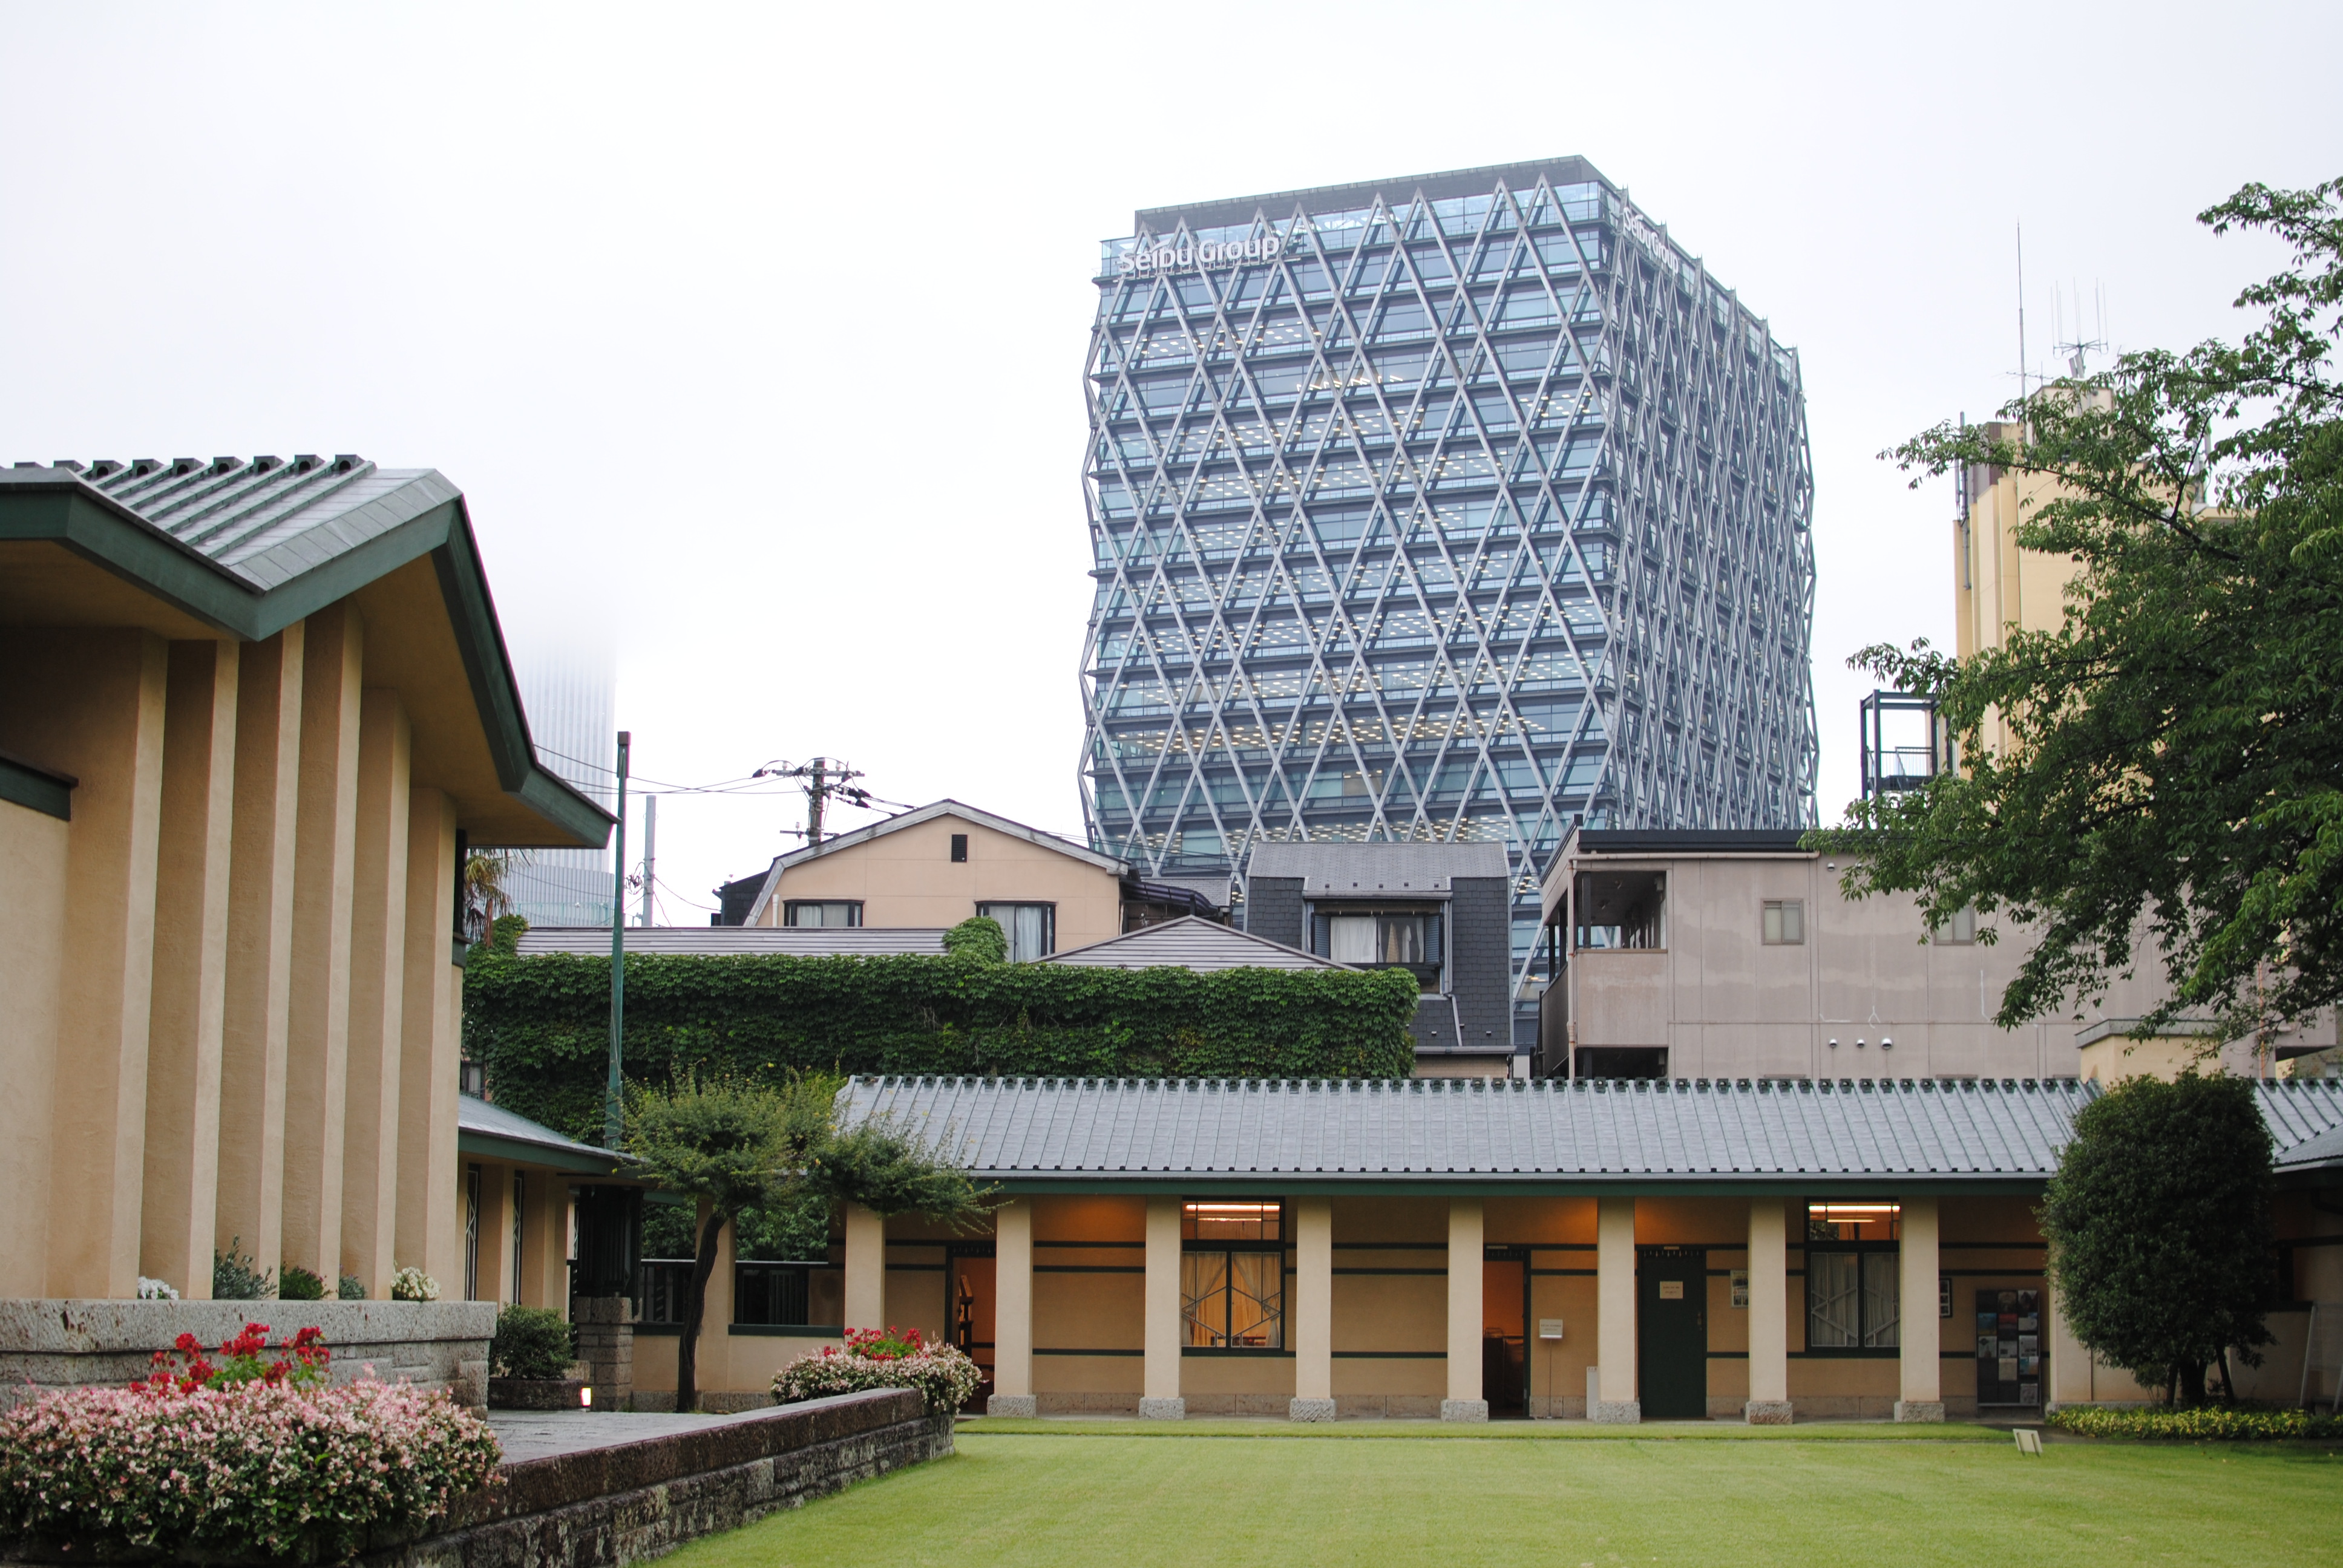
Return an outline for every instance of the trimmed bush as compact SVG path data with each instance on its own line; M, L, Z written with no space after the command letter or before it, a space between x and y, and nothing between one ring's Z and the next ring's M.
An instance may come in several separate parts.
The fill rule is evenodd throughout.
M489 1349L492 1372L498 1377L539 1380L563 1379L577 1358L573 1326L556 1310L514 1304L501 1309Z
M317 1273L297 1265L285 1264L279 1271L277 1294L282 1301L314 1302L327 1299L327 1293L325 1282Z
M776 1082L792 1070L918 1074L1399 1079L1411 1073L1418 984L1406 970L1119 970L1042 964L986 963L954 958L627 955L625 1070L633 1081L665 1085L685 1068L705 1076ZM499 1104L577 1137L600 1139L608 1030L609 959L553 954L509 958L482 953L465 970L467 1049L487 1065Z
M952 1344L925 1344L918 1330L848 1330L845 1347L827 1346L782 1368L773 1378L772 1388L776 1402L782 1403L887 1388L915 1388L924 1395L930 1413L956 1413L983 1382L980 1367Z
M233 1239L226 1253L215 1251L213 1297L216 1300L259 1300L273 1297L277 1290L275 1271L259 1270L252 1255L241 1251L239 1236Z
M2163 1407L2121 1410L2079 1407L2061 1408L2051 1416L2049 1423L2062 1431L2090 1437L2202 1441L2343 1440L2343 1417L2316 1414L2298 1409L2204 1406L2183 1409Z

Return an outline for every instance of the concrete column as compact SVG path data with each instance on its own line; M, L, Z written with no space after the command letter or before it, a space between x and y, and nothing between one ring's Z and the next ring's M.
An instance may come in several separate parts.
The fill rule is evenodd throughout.
M232 641L177 641L169 646L152 999L150 1011L139 1272L168 1282L188 1300L210 1297L217 1187L239 645Z
M58 996L58 1059L48 1101L35 1107L12 1084L12 1134L36 1121L48 1145L45 1295L127 1298L135 1295L140 1253L146 1111L168 659L166 643L145 631L53 631L0 641L0 748L81 780L71 798L64 958Z
M1941 1321L1938 1314L1939 1233L1937 1200L1905 1198L1901 1207L1899 1341L1900 1397L1894 1409L1897 1422L1942 1422L1946 1419L1940 1383Z
M1484 1422L1489 1418L1483 1373L1484 1228L1483 1202L1476 1199L1457 1199L1450 1202L1446 1281L1446 1393L1442 1405L1443 1421Z
M479 1162L480 1181L478 1214L478 1241L472 1299L502 1303L510 1301L512 1271L512 1171L509 1166L486 1161Z
M1337 1411L1331 1386L1332 1332L1332 1201L1322 1198L1306 1198L1294 1202L1296 1261L1292 1290L1292 1345L1296 1356L1295 1394L1290 1404L1291 1420L1319 1422L1335 1420Z
M719 1233L716 1264L706 1287L700 1332L697 1348L696 1384L698 1392L703 1396L710 1391L736 1391L740 1383L732 1365L730 1328L735 1317L737 1228L728 1221Z
M1634 1201L1631 1197L1598 1200L1597 1232L1597 1398L1588 1418L1605 1422L1639 1422L1641 1418L1637 1385L1637 1321Z
M306 660L306 623L296 623L273 638L241 648L239 661L217 1187L213 1245L246 1251L263 1271L280 1262L287 1058L288 1047L300 728ZM451 1300L461 1283L459 1249L440 1282Z
M0 1298L38 1298L45 1293L48 1172L52 1155L48 1115L60 1050L71 833L68 820L27 808L0 803L0 885L9 891L0 901L0 997L5 997L6 1028L0 1028L0 1081L7 1090L0 1106Z
M457 1146L461 970L453 965L456 819L452 801L437 789L412 789L409 797L406 869L404 998L401 1007L394 1266L418 1266L447 1287L461 1270L457 1184L459 1161Z
M844 1244L844 1327L850 1329L881 1329L885 1328L885 1222L882 1217L858 1203L846 1206Z
M1142 1418L1180 1420L1185 1413L1181 1378L1182 1342L1182 1203L1177 1198L1150 1198L1146 1206L1142 1395L1139 1413Z
M2041 1296L2043 1333L2039 1342L2047 1352L2047 1370L2041 1381L2045 1417L2065 1404L2086 1405L2097 1402L2096 1364L2091 1353L2074 1334L2067 1318L2057 1300L2055 1285L2046 1277Z
M570 1177L558 1171L531 1170L525 1173L524 1185L526 1202L521 1264L521 1304L568 1312L568 1256Z
M409 721L396 691L376 687L362 693L353 879L350 1001L345 1101L340 1269L359 1278L372 1298L386 1295L395 1266L406 960L412 736Z
M289 1032L287 1075L283 1239L284 1261L317 1271L331 1285L341 1263L341 1221L363 640L362 624L354 608L344 602L308 618L301 727ZM500 1299L483 1287L482 1299Z
M1786 1265L1786 1226L1784 1202L1775 1197L1753 1200L1749 1209L1747 1250L1748 1284L1749 1397L1744 1412L1749 1424L1790 1424L1794 1414L1786 1386L1788 1279Z
M996 1211L994 1388L986 1410L989 1415L1030 1418L1039 1413L1032 1382L1032 1204L1030 1199L1012 1199Z

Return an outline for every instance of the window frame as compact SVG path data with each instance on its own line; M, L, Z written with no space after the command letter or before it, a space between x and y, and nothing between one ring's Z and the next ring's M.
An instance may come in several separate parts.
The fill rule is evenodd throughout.
M1761 900L1761 946L1775 947L1805 945L1805 899L1768 899ZM1797 930L1795 936L1788 934L1793 922Z
M1012 926L988 912L997 909L1017 910L1035 908L1043 911L1043 944L1041 952L1033 956L1036 960L1052 955L1059 950L1056 944L1056 905L1054 901L1022 900L980 900L974 902L974 912L977 917L993 919L1002 929L1009 944L1011 961L1035 961L1031 960L1019 960L1014 956L1015 933Z
M1802 1269L1804 1304L1802 1342L1805 1355L1813 1359L1900 1359L1902 1326L1907 1310L1901 1292L1901 1199L1839 1198L1806 1199L1807 1230L1803 1242ZM1856 1312L1855 1346L1816 1346L1813 1334L1816 1273L1813 1261L1816 1255L1852 1255L1856 1259L1855 1295ZM1835 1203L1885 1202L1896 1204L1896 1237L1890 1240L1817 1240L1811 1234L1813 1205ZM1896 1288L1897 1342L1887 1346L1865 1342L1879 1331L1866 1322L1865 1281L1870 1257L1885 1257Z
M789 899L782 901L781 922L784 929L814 930L848 930L861 929L863 924L864 900L832 899ZM850 918L845 927L830 927L826 921L820 926L799 926L795 918L797 910L807 907L824 909L842 907L850 910Z
M1181 1353L1184 1356L1252 1358L1291 1357L1293 1353L1291 1344L1292 1204L1283 1198L1215 1195L1182 1198L1181 1258ZM1226 1342L1232 1337L1232 1303L1236 1255L1275 1256L1277 1282L1276 1343L1269 1345L1236 1345ZM1198 1239L1189 1235L1190 1211L1195 1204L1218 1201L1274 1205L1278 1215L1277 1238L1256 1240ZM1189 1257L1222 1257L1225 1261L1219 1292L1223 1313L1219 1333L1222 1343L1200 1345L1187 1342L1192 1326L1213 1332L1190 1312Z

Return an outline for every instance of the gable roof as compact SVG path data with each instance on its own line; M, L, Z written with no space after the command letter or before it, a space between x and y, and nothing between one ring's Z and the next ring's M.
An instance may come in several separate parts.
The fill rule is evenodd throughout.
M1892 1181L1894 1189L2034 1190L2053 1173L2077 1112L2101 1091L2074 1079L2034 1081L1179 1081L854 1077L841 1091L850 1120L884 1114L958 1151L982 1180L1025 1191L1133 1185L1174 1190L1591 1191L1618 1189L1838 1191ZM2300 1141L2280 1128L2343 1125L2343 1092L2258 1085L2264 1114L2283 1144Z
M1242 968L1292 970L1346 969L1352 967L1192 915L1150 926L1042 959L1042 962L1083 967L1130 969L1176 967L1203 973Z
M626 952L705 956L869 956L910 954L940 956L946 952L941 928L828 928L725 926L627 927L624 939ZM610 950L610 929L606 925L588 927L533 927L522 934L516 947L519 957L559 953L607 957Z
M379 595L404 613L426 592L439 599L455 641L429 679L470 695L488 750L479 770L508 801L468 799L476 843L598 847L607 842L612 816L542 763L533 745L461 491L434 469L387 469L349 454L334 457L260 457L21 464L0 471L0 620L21 619L30 602L42 624L141 625L168 638L225 633L256 642L354 594Z
M944 817L952 817L1054 851L1120 877L1129 869L1126 862L1066 839L947 798L825 839L822 843L785 853L774 859L753 901L743 918L746 923L755 923L769 905L783 873L790 869Z

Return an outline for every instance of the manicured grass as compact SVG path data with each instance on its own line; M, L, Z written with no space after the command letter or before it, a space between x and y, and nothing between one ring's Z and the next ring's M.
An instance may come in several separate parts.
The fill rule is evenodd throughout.
M1966 1423L1896 1424L1854 1422L1750 1427L1738 1422L1651 1422L1632 1428L1580 1422L1503 1421L1480 1425L1423 1421L1372 1420L1299 1424L1268 1419L1192 1419L1178 1422L1052 1417L1031 1420L977 1418L959 1422L958 1435L1110 1436L1146 1439L1216 1438L1363 1441L1398 1439L1490 1442L1611 1441L1980 1442L2011 1445L2008 1431Z
M865 1483L838 1495L686 1547L667 1561L676 1568L844 1568L861 1563L959 1567L1133 1564L1172 1568L1318 1565L1674 1563L1900 1568L1906 1564L2298 1564L2343 1562L2343 1452L2331 1445L2203 1445L2052 1442L2040 1458L2021 1457L2006 1436L1981 1442L1955 1428L1936 1442L1890 1435L1894 1428L1819 1427L1765 1441L1679 1442L1648 1435L1574 1442L1393 1436L1384 1441L1329 1441L1279 1435L1079 1435L1043 1422L1051 1434L960 1432L956 1456Z

